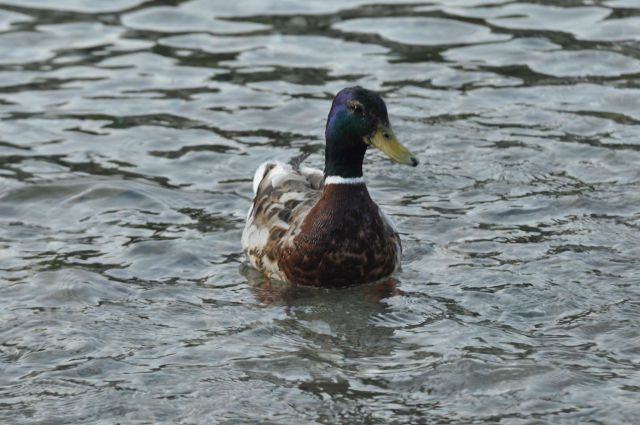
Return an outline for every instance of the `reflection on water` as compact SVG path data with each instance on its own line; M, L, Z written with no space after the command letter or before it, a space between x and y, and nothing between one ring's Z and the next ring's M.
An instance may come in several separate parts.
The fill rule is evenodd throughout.
M536 2L489 0L406 1L387 4L367 0L298 2L189 0L172 2L0 0L0 371L0 423L222 423L632 423L639 412L640 382L640 167L640 7L635 0ZM392 165L378 153L371 152L364 168L374 197L398 224L404 243L403 272L381 284L331 290L283 286L268 282L242 264L240 236L250 199L252 171L264 160L310 152L309 165L322 167L324 122L334 92L356 83L383 93L398 135L425 164L414 171Z

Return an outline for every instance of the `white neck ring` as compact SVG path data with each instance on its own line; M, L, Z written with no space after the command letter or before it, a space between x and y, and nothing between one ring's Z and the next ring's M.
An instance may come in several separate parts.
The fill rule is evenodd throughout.
M331 176L326 176L324 183L325 185L334 184L363 184L366 182L362 176L358 177L351 177Z

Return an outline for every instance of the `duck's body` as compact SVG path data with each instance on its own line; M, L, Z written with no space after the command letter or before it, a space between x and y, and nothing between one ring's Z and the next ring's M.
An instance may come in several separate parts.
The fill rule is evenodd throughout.
M401 249L399 236L391 224L371 198L364 183L326 183L320 170L305 168L297 170L289 164L268 163L259 169L255 179L259 181L252 209L249 214L243 237L245 252L252 265L271 278L299 284L323 286L342 286L350 284L375 281L388 276L398 267Z
M267 162L258 169L253 180L254 198L243 234L242 243L245 253L251 264L270 278L298 284L325 286L341 286L375 281L389 276L400 264L401 245L399 236L391 222L372 200L362 177L362 161L369 142L377 146L388 141L392 146L380 147L395 160L412 165L418 162L393 138L383 101L373 92L357 87L341 91L334 100L327 125L327 145L324 174L321 170L276 162Z

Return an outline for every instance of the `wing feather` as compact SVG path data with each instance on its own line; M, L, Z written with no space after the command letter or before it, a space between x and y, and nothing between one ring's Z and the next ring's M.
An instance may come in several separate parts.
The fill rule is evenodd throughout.
M262 271L270 277L284 280L277 264L280 251L292 241L300 224L306 213L320 197L323 175L322 171L308 167L295 167L290 164L274 161L269 161L260 165L253 178L254 199L249 211L242 238L242 246L252 265Z

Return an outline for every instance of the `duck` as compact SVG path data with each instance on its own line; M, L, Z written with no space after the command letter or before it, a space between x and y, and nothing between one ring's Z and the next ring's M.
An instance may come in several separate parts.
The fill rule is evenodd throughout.
M301 155L288 162L268 161L259 166L253 177L253 201L249 209L241 241L244 253L250 264L268 279L296 285L309 285L323 287L336 287L380 281L391 276L400 266L402 247L397 227L372 199L363 176L363 163L365 154L370 147L378 148L394 162L415 167L419 163L415 156L397 140L390 124L386 104L378 93L359 86L344 88L335 95L327 119L325 131L325 162L324 171L302 165L307 155Z

